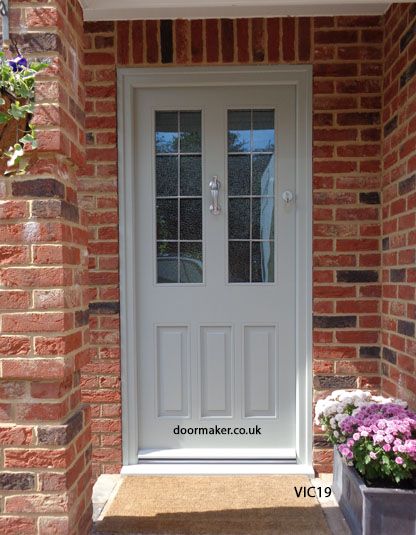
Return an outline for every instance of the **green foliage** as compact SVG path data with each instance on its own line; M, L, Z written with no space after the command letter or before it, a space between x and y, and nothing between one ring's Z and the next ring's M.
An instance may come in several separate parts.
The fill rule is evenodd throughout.
M5 159L7 163L6 175L17 174L23 174L27 168L24 159L26 150L36 148L36 137L34 127L29 122L34 110L35 92L35 79L37 74L49 65L47 63L33 62L29 64L24 58L16 58L20 60L7 60L4 52L0 52L0 106L4 109L0 110L0 127L4 128L16 121L16 142L10 147L0 146L0 159ZM27 117L29 126L19 133L18 124Z
M379 445L374 443L370 438L361 438L352 448L354 455L354 466L367 482L379 482L400 484L400 482L407 480L411 480L415 472L416 464L407 454L401 454L403 459L403 464L397 464L393 455L389 452L385 452L383 448Z

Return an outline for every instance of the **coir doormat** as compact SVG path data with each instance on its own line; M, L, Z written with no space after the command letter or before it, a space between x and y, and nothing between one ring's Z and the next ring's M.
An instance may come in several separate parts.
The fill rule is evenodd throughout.
M297 497L295 488L310 487L310 480L305 476L253 476L125 476L115 496L106 507L97 528L100 532L156 535L330 535L322 510L316 499L306 496Z

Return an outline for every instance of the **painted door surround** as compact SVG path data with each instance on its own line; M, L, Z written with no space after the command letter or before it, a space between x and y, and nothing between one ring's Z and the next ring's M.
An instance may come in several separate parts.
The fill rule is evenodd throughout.
M272 94L275 86L276 94L290 88L295 96L296 122L295 146L296 204L296 229L295 244L296 266L295 272L296 284L296 326L295 343L296 380L295 409L292 414L296 430L294 442L296 453L296 463L289 466L280 465L279 470L299 471L311 470L311 422L312 418L311 389L311 183L311 72L310 66L291 66L287 67L244 67L137 69L120 69L118 73L118 100L120 220L121 303L122 383L123 405L123 457L124 471L133 471L137 464L138 445L147 445L140 434L145 424L138 425L137 409L140 397L139 365L135 356L138 346L138 331L136 327L139 305L134 296L138 290L137 275L141 256L134 233L138 212L135 204L134 161L136 129L133 120L135 95L142 90L143 97L164 90L166 95L182 88L183 95L191 88L197 88L201 96L209 86L222 87L225 95L231 88L255 86L259 88L259 93ZM237 108L245 108L243 101Z

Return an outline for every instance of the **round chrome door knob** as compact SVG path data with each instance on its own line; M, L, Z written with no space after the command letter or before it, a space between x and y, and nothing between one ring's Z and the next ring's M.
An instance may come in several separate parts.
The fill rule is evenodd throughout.
M294 199L294 195L292 191L288 190L287 190L282 193L282 198L285 203L286 204L290 204Z

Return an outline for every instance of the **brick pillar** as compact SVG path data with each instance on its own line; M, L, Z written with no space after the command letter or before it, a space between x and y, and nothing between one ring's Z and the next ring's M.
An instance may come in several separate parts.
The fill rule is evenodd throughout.
M91 529L91 436L89 407L81 402L80 369L89 361L87 271L88 265L86 221L77 200L78 177L77 168L84 161L84 106L82 30L81 10L76 2L14 3L11 19L17 30L14 36L26 56L49 57L52 65L38 81L37 104L34 122L39 125L39 150L33 159L29 175L11 178L3 177L0 183L0 309L1 330L0 341L0 452L0 533L26 535L86 535Z

